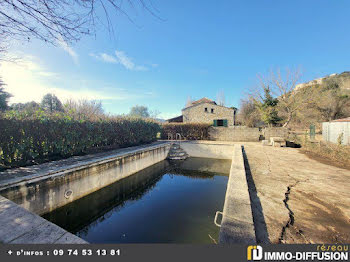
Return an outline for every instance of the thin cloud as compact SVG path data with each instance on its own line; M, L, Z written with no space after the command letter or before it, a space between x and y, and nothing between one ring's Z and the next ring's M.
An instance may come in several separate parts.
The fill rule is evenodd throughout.
M135 66L135 65L127 55L122 51L115 51L115 53L118 59L120 64L121 64L126 68L130 70L133 70Z
M68 45L61 37L57 42L58 45L71 56L75 64L77 65L79 64L79 60L78 55L73 49L73 48Z
M144 66L135 66L133 70L132 68L131 70L140 71L148 71L148 68Z
M62 100L72 99L103 100L126 100L131 98L132 94L119 92L117 95L111 94L106 95L106 92L99 92L87 87L81 87L78 89L67 89L61 88L62 85L59 74L47 70L33 57L27 57L19 63L5 62L5 61L0 64L0 75L2 75L3 80L6 84L4 89L12 95L10 99L10 104L15 103L23 103L31 101L40 102L43 96L48 93L52 93L59 97Z
M103 61L113 63L117 63L117 59L116 61L115 57L109 55L104 53L103 54L102 52L101 57L103 60Z
M143 66L135 65L135 64L130 57L129 57L122 51L115 50L115 54L118 59L118 62L126 68L126 69L134 71L147 71L148 69L147 67Z
M98 60L108 63L119 64L126 68L127 69L133 71L147 71L150 69L149 68L143 65L137 65L133 62L132 58L128 56L122 51L116 50L115 52L115 56L104 53L97 53L99 54L92 53L88 54L92 57L93 57ZM150 65L153 67L157 67L159 65L155 64Z
M105 53L96 54L92 53L88 54L92 57L93 57L101 61L103 61L107 63L112 63L117 64L118 62L117 58L113 56L109 55Z

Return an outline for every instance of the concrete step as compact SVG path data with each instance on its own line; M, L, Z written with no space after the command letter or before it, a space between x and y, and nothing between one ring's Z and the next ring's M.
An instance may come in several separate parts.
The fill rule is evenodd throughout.
M168 154L168 156L167 158L171 160L183 160L187 158L188 156L186 152L181 148L179 144L172 144L172 145Z
M188 157L186 156L180 156L174 157L176 156L172 157L168 157L168 159L173 160L184 160Z
M173 153L178 153L183 152L185 151L181 149L177 149L175 150L172 149L168 152Z
M186 152L170 152L169 155L169 157L176 156L174 157L179 156L183 156L187 155Z

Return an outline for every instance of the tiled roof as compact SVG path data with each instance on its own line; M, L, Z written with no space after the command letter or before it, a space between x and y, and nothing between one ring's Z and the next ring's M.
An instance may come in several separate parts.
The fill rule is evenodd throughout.
M209 103L216 104L216 102L212 100L205 97L203 98L202 98L198 100L192 102L191 104L193 105L203 103Z
M179 115L181 116L174 117L167 120L165 121L172 122L183 122L183 115Z

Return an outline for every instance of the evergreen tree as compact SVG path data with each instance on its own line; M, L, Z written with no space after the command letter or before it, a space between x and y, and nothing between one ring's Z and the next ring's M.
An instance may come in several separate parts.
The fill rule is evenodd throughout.
M55 95L51 94L46 94L43 98L41 102L41 106L44 110L49 112L51 113L57 111L63 112L64 110L63 106L61 102Z
M275 125L281 120L278 114L277 108L278 100L277 98L273 98L271 94L271 90L270 90L269 86L265 87L264 88L264 95L261 100L262 101L256 101L257 107L259 109L261 116L262 119L268 126Z
M8 99L12 96L9 93L4 90L3 86L5 85L3 81L2 81L0 77L0 111L3 111L7 109L8 107Z

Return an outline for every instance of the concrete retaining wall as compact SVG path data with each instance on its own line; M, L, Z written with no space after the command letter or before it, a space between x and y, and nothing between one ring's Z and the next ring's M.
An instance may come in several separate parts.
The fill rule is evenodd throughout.
M62 208L55 210L51 213L45 214L43 217L55 224L60 225L65 225L65 229L71 232L77 232L77 228L81 228L81 225L87 225L91 224L91 219L101 217L103 217L108 214L110 210L117 208L116 204L123 206L126 204L130 196L141 195L150 190L155 186L164 173L164 171L170 164L166 161L162 161L149 167L108 186L105 188L92 193L69 204L69 215L67 216L67 208Z
M182 141L184 142L180 142L180 144L181 148L185 150L187 154L191 157L211 158L216 159L232 159L232 153L234 148L234 144L227 143L223 143L208 141Z
M82 165L72 169L68 169L54 174L49 174L37 178L33 177L25 181L5 186L0 189L0 194L32 212L39 214L44 214L106 186L165 159L169 151L170 143L163 144L134 150L130 153L123 154L110 158L85 165Z
M250 128L243 126L235 126L233 127L211 127L209 132L211 140L220 141L246 142L258 142L264 139L270 139L270 137L282 137L286 138L288 135L288 129L279 127L265 128L260 129L258 128Z
M191 171L197 171L215 173L220 173L220 174L228 176L231 166L231 160L227 159L216 159L206 158L204 162L202 158L192 157L187 159L181 164L181 168L182 170Z
M344 145L350 145L350 122L326 122L322 123L322 132L323 140L326 141L334 143L338 143L338 139L339 139L341 135L341 143Z
M222 244L236 244L240 243L251 244L256 242L253 218L252 213L245 168L242 149L242 145L234 145L231 168L227 187L224 206L219 238L219 242Z

